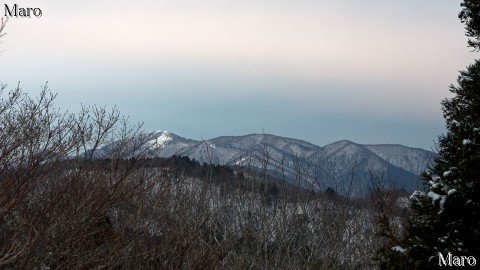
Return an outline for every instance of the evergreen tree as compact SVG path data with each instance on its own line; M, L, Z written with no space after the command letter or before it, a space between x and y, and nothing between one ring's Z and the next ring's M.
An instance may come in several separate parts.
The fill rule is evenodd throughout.
M446 257L449 252L457 256L473 256L480 260L480 61L477 60L464 71L460 72L458 79L458 87L451 86L450 91L455 94L454 98L443 100L442 105L448 133L439 137L439 153L434 167L423 175L427 192L416 191L411 197L412 212L409 229L404 244L409 247L409 254L410 260L417 268L426 269L439 265L439 253Z
M468 41L469 46L474 48L474 50L480 50L480 2L477 0L465 0L461 5L463 10L459 14L460 21L465 24L466 34L468 37L473 38Z
M406 234L400 245L393 248L382 255L381 267L385 269L434 269L439 268L440 254L446 259L450 252L453 256L473 256L476 260L480 260L480 60L476 60L474 64L468 66L466 70L460 72L457 82L458 86L451 85L450 90L455 96L442 101L443 114L446 121L447 133L440 136L438 144L439 152L433 167L422 175L424 180L424 191L417 191L410 197L411 205L411 213L409 217L409 223ZM480 2L476 0L466 0L461 4L462 10L459 15L460 20L465 24L466 34L469 38L468 45L476 50L480 50Z

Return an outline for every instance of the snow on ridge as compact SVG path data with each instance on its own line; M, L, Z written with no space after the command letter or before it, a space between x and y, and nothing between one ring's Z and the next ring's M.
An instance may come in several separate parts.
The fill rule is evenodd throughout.
M156 141L157 145L162 145L162 146L168 142L173 140L172 139L167 132L163 132L159 137L157 137Z
M402 168L415 174L419 174L423 172L433 161L435 153L419 148L414 148L396 144L381 144L379 145L365 145L366 148L395 166Z
M156 148L162 148L169 142L173 140L169 135L171 134L167 131L160 131L158 130L153 133L159 134L159 133L161 134L157 137L153 139L146 142L146 143L149 147Z

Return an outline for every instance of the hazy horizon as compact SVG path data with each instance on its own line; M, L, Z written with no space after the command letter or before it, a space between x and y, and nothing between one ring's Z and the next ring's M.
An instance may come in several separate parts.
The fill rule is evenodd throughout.
M448 86L456 82L458 71L472 63L476 55L468 48L463 26L457 17L461 1L356 1L348 0L332 2L307 0L293 1L222 1L218 0L196 1L114 1L84 1L80 2L42 0L7 2L3 4L42 8L41 18L10 18L0 43L0 82L9 84L11 90L20 80L22 89L34 95L40 93L40 86L47 81L51 90L58 93L57 106L75 112L84 104L115 106L133 122L144 122L144 130L168 130L180 136L197 140L229 135L243 135L261 132L304 140L320 146L344 139L363 144L399 144L431 150L439 135L445 131L440 101L450 96Z

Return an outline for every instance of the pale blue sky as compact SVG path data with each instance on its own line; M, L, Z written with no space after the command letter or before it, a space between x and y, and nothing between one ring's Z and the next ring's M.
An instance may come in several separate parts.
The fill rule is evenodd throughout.
M322 146L345 138L360 143L396 143L429 149L445 129L439 102L449 95L448 86L456 80L458 73L476 57L466 46L463 26L457 18L460 0L397 0L393 1L363 0L324 1L303 0L225 1L216 0L70 1L36 0L32 1L6 1L2 4L42 8L42 18L11 18L6 29L7 34L0 44L0 81L13 86L19 81L24 89L33 94L40 92L40 85L48 80L51 90L59 93L56 105L75 112L82 104L115 105L134 122L143 122L146 130L165 129L187 138L204 139L224 135L240 135L263 132L302 139Z

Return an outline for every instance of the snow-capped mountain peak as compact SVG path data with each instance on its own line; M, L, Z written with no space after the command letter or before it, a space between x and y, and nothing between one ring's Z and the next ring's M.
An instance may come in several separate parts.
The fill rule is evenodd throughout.
M153 147L159 148L163 148L165 144L173 140L170 136L170 133L167 131L156 131L155 137L156 135L157 137L153 139L146 142L146 144L149 144Z
M435 153L426 150L398 145L362 145L346 140L339 141L322 147L301 140L266 134L253 134L241 136L224 136L202 141L186 139L168 131L157 131L141 134L137 142L141 148L138 152L148 157L171 157L172 155L187 156L201 162L233 166L252 166L258 168L265 168L265 163L270 174L277 175L283 177L288 181L297 181L299 176L305 181L303 185L314 189L323 190L330 186L341 193L345 193L354 176L359 187L366 176L373 170L387 178L395 178L394 185L412 191L416 188L419 174L432 164Z

